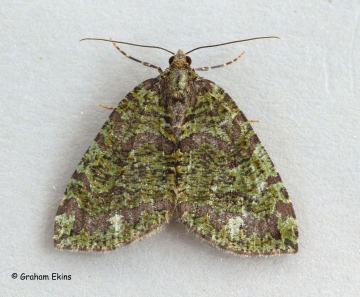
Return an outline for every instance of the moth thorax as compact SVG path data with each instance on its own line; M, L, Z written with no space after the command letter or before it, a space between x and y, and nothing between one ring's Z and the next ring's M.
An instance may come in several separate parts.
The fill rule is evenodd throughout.
M177 139L180 136L184 122L187 106L184 104L180 102L176 102L169 108L170 120L171 127L174 135Z

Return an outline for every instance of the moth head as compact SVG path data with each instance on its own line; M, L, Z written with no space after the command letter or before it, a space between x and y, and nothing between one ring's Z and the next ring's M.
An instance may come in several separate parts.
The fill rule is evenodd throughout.
M192 60L191 62L191 58L184 53L183 50L179 49L178 52L169 59L169 64L170 68L183 69L191 69L190 67Z

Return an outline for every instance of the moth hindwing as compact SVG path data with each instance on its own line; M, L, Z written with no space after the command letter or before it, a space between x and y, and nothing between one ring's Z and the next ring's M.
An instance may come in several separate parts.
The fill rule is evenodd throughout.
M227 93L213 82L199 76L190 66L191 61L180 49L170 60L170 66L157 77L143 82L128 94L113 111L81 160L69 182L55 218L55 234L54 239L56 248L85 251L109 251L130 243L161 228L172 216L176 216L190 231L221 249L243 255L268 255L298 252L298 228L292 204L284 185L269 156L244 115Z

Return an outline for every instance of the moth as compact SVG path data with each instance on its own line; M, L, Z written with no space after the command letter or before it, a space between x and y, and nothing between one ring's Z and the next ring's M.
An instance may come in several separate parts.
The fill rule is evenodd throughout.
M242 255L272 255L286 253L296 253L298 249L298 224L288 193L272 161L245 116L228 94L213 82L199 76L197 72L225 66L238 60L241 55L230 62L212 67L191 68L191 59L188 54L197 49L263 38L276 38L271 36L234 41L222 44L200 47L185 53L181 50L175 53L160 47L154 47L170 52L169 66L164 72L158 67L129 56L118 47L117 43L140 45L110 40L119 51L127 57L159 71L159 75L141 83L130 92L113 111L81 160L68 184L55 218L55 247L61 249L102 252L117 249L162 228L172 217L176 217L187 229L211 244L223 250Z

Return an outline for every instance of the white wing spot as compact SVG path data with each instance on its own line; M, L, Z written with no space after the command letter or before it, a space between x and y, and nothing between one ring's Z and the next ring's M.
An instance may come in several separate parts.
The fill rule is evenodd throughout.
M115 214L114 216L108 219L108 220L114 228L116 233L119 233L123 228L124 227L123 222L123 216L121 215Z
M237 237L239 231L240 225L241 227L244 223L243 219L240 217L234 217L229 219L227 224L226 227L232 238Z

